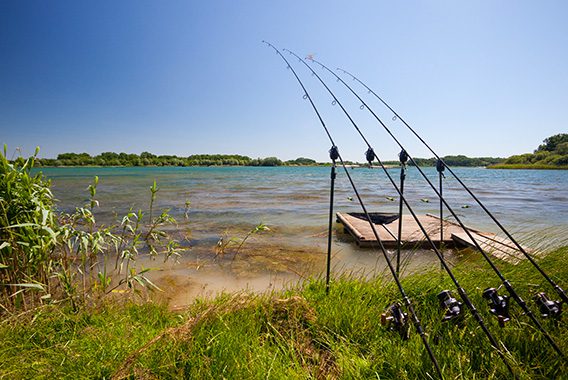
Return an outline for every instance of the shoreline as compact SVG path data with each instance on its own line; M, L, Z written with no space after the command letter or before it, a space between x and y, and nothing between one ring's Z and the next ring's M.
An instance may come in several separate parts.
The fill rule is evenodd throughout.
M568 166L541 165L535 165L513 164L498 164L492 165L486 167L487 169L508 170L568 170Z
M177 165L144 165L138 166L116 165L67 165L53 166L49 165L43 166L35 166L34 169L49 168L135 168L172 168L176 167L185 168L245 168L265 168L292 167L297 168L330 167L332 164L319 164L317 165L289 165L267 166L239 165L185 165L181 166ZM568 166L563 166L541 165L536 166L511 164L497 164L499 165L481 166L451 166L451 168L481 168L495 170L568 170ZM345 166L349 169L369 169L369 165L354 165L350 164ZM387 169L391 169L401 167L397 165L383 165ZM382 166L373 165L370 169L380 169ZM434 166L418 166L421 168L430 168ZM409 169L415 166L408 166Z

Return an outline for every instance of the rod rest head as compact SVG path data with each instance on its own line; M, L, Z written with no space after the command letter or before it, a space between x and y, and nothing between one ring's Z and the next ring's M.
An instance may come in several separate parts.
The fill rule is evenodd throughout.
M405 165L407 162L409 158L408 154L403 148L399 154L399 159L402 165Z
M436 170L440 173L444 172L445 168L445 166L442 160L440 159L439 158L436 162Z
M367 162L370 164L371 163L374 161L376 156L374 152L373 148L368 148L368 149L365 154Z
M333 145L329 151L330 158L332 161L336 161L339 157L339 152L338 147L334 145L334 147Z

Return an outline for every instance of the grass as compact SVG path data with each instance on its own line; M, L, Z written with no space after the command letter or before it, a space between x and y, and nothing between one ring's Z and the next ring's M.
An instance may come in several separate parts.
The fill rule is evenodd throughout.
M328 378L355 379L413 379L435 377L432 366L419 336L412 330L409 340L402 340L398 333L389 330L380 324L380 317L388 305L401 299L393 283L379 279L367 281L348 276L333 280L330 294L326 297L324 281L317 279L308 281L298 288L271 294L224 294L211 301L199 300L182 312L169 311L165 305L110 301L76 313L61 307L47 306L30 313L3 321L0 328L0 378L111 378L286 379ZM443 289L453 289L449 280L435 271L412 275L403 280L403 285L410 296L427 333L429 341L447 379L491 379L512 378L468 311L461 323L442 323L436 295ZM511 306L513 318L504 328L499 328L496 320L488 311L481 294L486 287L499 285L498 280L474 253L455 267L455 274L482 315L490 330L510 351L509 360L519 379L543 379L566 378L568 366L552 349L515 305ZM503 263L498 265L535 312L539 312L530 298L538 291L545 291L555 299L555 294L528 262L514 266ZM568 284L568 268L564 265L568 247L547 255L541 262L543 269L562 285ZM564 352L568 352L568 334L565 321L541 320Z

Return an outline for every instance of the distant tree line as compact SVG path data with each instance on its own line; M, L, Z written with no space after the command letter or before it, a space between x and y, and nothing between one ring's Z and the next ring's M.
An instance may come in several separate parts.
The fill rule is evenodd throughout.
M547 138L546 138L540 146L532 153L528 153L519 155L515 155L508 158L500 165L495 165L494 168L568 168L568 134L558 134Z
M473 157L473 158L462 155L450 155L442 157L442 158L447 165L454 167L483 167L503 162L506 159L502 158L490 157ZM414 160L418 166L422 167L435 166L437 159L435 158L414 158ZM399 161L386 161L385 164L390 165L399 165ZM409 161L408 164L413 167L413 163Z
M191 155L187 157L181 157L174 155L156 155L144 151L140 155L123 153L104 152L93 157L87 153L63 153L58 155L56 159L38 159L35 166L317 166L328 166L329 162L319 163L312 159L303 157L292 160L283 161L275 157L255 158L239 155L209 154ZM543 142L534 152L512 156L506 159L491 157L469 157L462 155L452 155L444 156L443 159L448 166L508 168L568 168L568 134L558 134L547 138ZM413 158L418 166L435 166L436 158ZM384 165L399 166L399 161L384 161ZM344 161L345 164L354 165L365 165L357 162Z
M156 155L144 151L140 155L123 153L105 152L93 157L87 153L61 153L54 159L37 159L37 166L127 166L131 167L138 166L305 166L330 165L330 163L319 163L312 159L303 157L292 160L283 161L275 157L255 158L239 155L205 154L193 155L186 157L181 157L174 155ZM442 157L449 166L485 166L500 163L505 159L491 157L471 158L461 155L456 156L448 156ZM435 166L436 158L413 158L419 166ZM399 165L399 161L384 161L385 165ZM345 161L349 165L364 165L356 162Z
M492 157L469 157L462 155L450 155L442 157L442 158L446 164L450 166L471 167L484 167L490 165L499 163L504 161L504 158ZM436 162L436 159L432 158L427 160L430 166L435 166ZM420 165L426 164L424 163L417 163Z
M284 162L276 157L256 158L254 159L247 156L237 155L211 155L207 154L195 155L191 155L187 157L181 157L174 155L157 155L147 152L142 152L140 155L136 154L105 152L95 156L92 156L87 153L63 153L58 155L56 159L37 159L37 166L127 166L131 167L138 166L271 166L294 165L311 165L317 162L311 159L303 158Z

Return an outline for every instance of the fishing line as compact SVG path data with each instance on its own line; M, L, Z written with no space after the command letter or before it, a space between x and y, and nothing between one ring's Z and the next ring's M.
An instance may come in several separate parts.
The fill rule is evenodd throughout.
M398 288L403 298L405 304L411 316L414 325L417 332L420 336L425 347L438 375L442 380L443 376L437 360L426 338L426 334L418 318L410 300L403 288L401 283L388 256L385 248L383 244L360 195L338 150L337 156L351 185L376 239L378 242L386 262ZM327 135L333 147L337 147L328 129L312 99L299 77L288 61L276 47L267 41L262 41L275 50L278 55L282 58L292 72L304 92L304 97L309 99L310 103ZM303 61L298 57L299 61Z
M563 289L551 278L550 278L538 264L531 255L529 255L526 251L489 210L481 201L445 162L407 122L384 100L364 83L352 74L341 68L336 69L348 75L367 89L368 94L372 94L385 106L394 114L393 120L399 119L424 145L444 166L467 192L510 240L514 243L517 248L549 283L555 290L566 304L568 304L568 297Z
M462 221L425 174L410 154L408 154L408 158L414 165L421 175L434 191L438 197L455 219L480 253L500 279L503 284L511 296L524 312L541 332L549 343L560 356L564 357L563 353L559 347L545 329L529 308L526 303L518 294L514 289L512 285L501 272L490 258L481 247L472 234ZM406 150L404 147L385 124L367 104L344 80L322 63L311 58L311 61L321 66L338 79L341 83L345 85L358 100L362 102L369 111L398 145L402 149ZM348 116L349 120L353 123L357 131L362 135L361 131L354 123L352 119ZM308 68L313 71L308 64L302 61ZM367 145L371 148L366 139L362 136ZM385 168L385 173L390 177ZM445 162L440 159L441 164ZM329 87L325 86L329 92ZM345 108L341 107L345 113ZM394 115L399 118L398 114ZM390 181L395 185L393 180ZM319 76L317 77L323 82ZM335 100L337 100L333 94Z
M327 90L342 110L353 126L365 142L368 148L366 158L370 165L375 158L397 192L403 201L424 235L433 249L444 268L456 286L461 298L466 304L474 317L508 368L513 375L513 371L505 357L501 351L497 342L485 325L477 310L471 302L465 291L460 285L439 251L429 236L427 232L412 208L381 161L357 125L338 99L321 78L309 65L296 54L286 49L283 49L297 58L307 67ZM335 74L321 63L318 63L333 74ZM372 112L364 101L359 98L365 106ZM337 78L345 84L343 80L336 75ZM409 154L408 159L412 160Z

